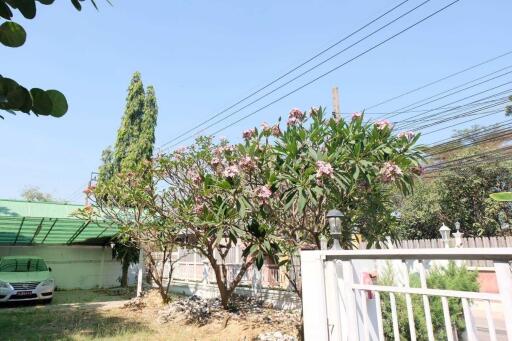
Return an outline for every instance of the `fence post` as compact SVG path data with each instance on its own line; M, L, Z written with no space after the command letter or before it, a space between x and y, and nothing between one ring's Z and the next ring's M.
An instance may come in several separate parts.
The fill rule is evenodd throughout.
M206 288L208 284L209 274L209 261L206 259L204 259L203 262L203 286Z
M331 340L342 340L342 325L341 310L344 308L340 306L340 289L338 285L337 260L325 261L325 285L327 306L328 318L328 324Z
M253 270L252 283L252 294L253 296L257 296L259 293L262 287L262 271L257 269L258 268L254 265L252 265Z
M326 298L323 260L320 251L301 251L302 296L304 327L304 341L329 340L327 313L326 309L327 305Z
M142 247L140 247L139 256L138 270L137 283L137 291L136 296L141 298L142 292L143 275L144 269L144 252Z
M499 290L502 301L503 310L508 339L510 341L512 341L512 274L510 264L508 261L504 262L503 261L499 262L497 260L495 263L496 276Z

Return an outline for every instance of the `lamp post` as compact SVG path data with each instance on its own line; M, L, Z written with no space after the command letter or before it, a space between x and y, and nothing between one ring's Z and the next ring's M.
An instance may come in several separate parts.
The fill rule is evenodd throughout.
M328 211L326 216L328 220L329 225L330 233L333 238L333 246L332 244L331 250L340 250L342 249L340 243L339 244L339 239L341 235L341 220L343 217L343 213L338 210L334 209L329 211Z
M443 223L439 231L441 235L444 245L445 248L449 248L450 234L451 231L449 227L448 227Z
M456 232L452 234L455 240L455 247L462 247L462 241L463 233L460 232L460 222L457 221L455 224Z

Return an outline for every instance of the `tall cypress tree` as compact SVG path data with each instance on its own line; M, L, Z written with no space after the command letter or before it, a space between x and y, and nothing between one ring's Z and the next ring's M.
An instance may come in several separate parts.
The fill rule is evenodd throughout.
M125 164L130 165L134 165L139 163L144 160L150 160L153 154L155 139L155 129L157 122L158 109L156 99L154 87L150 86L146 89L146 93L144 107L144 114L140 126L140 130L136 142L130 145L128 151Z
M114 168L116 173L128 169L133 168L138 160L137 159L136 155L130 155L133 151L132 144L138 144L144 113L145 94L143 85L140 74L139 72L135 72L133 76L128 90L128 94L126 100L126 105L125 112L122 118L121 125L118 131L114 151L114 159L113 157Z
M148 86L146 95L145 93L140 73L136 71L133 76L129 87L125 112L122 118L121 125L118 131L115 146L113 151L108 148L103 152L102 157L103 164L99 170L99 175L98 184L108 181L117 173L131 169L144 160L150 160L152 156L155 142L155 129L157 122L158 110L154 87ZM123 287L127 286L127 278L129 264L137 262L138 258L138 250L134 245L130 244L117 243L114 250L115 256L117 259L122 261L122 271L121 284Z

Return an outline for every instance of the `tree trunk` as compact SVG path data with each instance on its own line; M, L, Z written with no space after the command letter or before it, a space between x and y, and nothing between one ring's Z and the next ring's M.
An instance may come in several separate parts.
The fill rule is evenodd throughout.
M129 262L127 259L126 255L125 255L122 260L122 272L121 283L121 287L125 288L128 287L128 276Z

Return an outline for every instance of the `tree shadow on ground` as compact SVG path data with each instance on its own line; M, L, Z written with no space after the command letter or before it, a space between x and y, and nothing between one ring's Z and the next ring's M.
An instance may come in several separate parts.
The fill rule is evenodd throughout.
M130 335L141 333L152 333L150 328L133 318L125 317L122 310L111 311L88 307L87 308L65 307L66 308L34 306L29 308L17 308L0 310L0 332L2 340L65 340L111 338L119 337L120 340Z

